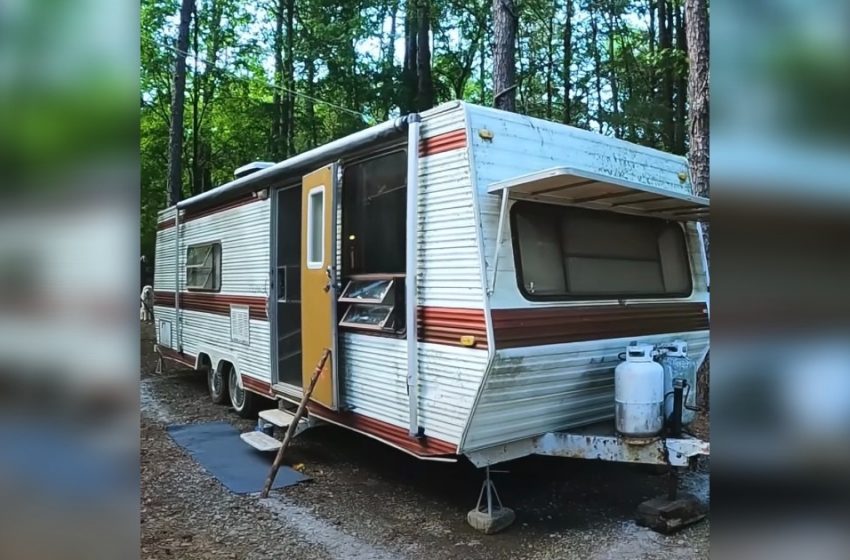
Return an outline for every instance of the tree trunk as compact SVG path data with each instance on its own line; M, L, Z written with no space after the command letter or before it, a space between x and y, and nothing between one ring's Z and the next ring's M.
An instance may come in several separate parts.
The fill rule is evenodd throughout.
M516 110L516 48L517 20L514 0L493 0L492 13L494 29L493 70L494 107L512 112Z
M434 95L431 68L430 27L430 0L418 0L418 30L417 53L417 66L418 82L417 109L421 111L430 108L434 105Z
M285 54L286 84L287 89L286 94L286 103L285 128L286 133L285 156L289 157L294 154L294 136L295 96L294 92L295 88L293 51L294 39L294 28L293 24L294 16L294 0L286 0L286 31Z
M572 41L572 35L573 25L572 20L574 11L573 6L573 0L566 0L566 14L564 27L563 40L564 55L563 74L564 91L563 95L564 99L563 121L566 125L572 123L571 114L571 89L572 85L571 74L571 69L573 56Z
M673 6L666 0L659 0L659 15L660 47L662 51L663 76L662 81L662 113L664 137L664 148L671 151L674 147L675 129L674 86L674 77L672 60L673 54Z
M417 38L416 7L416 0L407 0L406 4L405 27L405 48L404 67L402 73L402 79L403 101L398 105L402 106L402 112L415 112L418 85L417 66Z
M684 155L686 151L687 87L687 75L685 71L677 66L676 93L676 132L674 146L674 150L676 154ZM676 42L676 48L682 58L687 59L687 45L683 7L676 7L675 12Z
M182 197L182 161L183 139L183 127L186 75L186 55L189 44L189 27L194 6L194 0L182 0L176 48L176 58L173 78L171 112L171 122L169 138L168 184L169 200L169 205L177 204Z
M622 137L622 132L619 111L619 89L618 78L615 66L616 55L615 50L615 34L617 30L617 18L612 14L610 14L608 34L608 54L609 78L611 89L612 107L612 111L609 119L613 127L615 136Z
M200 114L199 109L201 93L201 81L199 78L198 63L199 47L199 23L197 11L197 5L195 5L193 11L192 39L194 59L192 83L192 92L191 96L192 104L192 161L190 171L190 177L191 191L192 195L200 194L203 190L202 168L200 150Z
M555 5L553 5L552 16L549 20L547 30L547 58L546 81L546 116L547 120L552 120L553 114L553 85L554 63L554 51L553 44L555 32L554 29L554 18L556 11Z
M709 71L707 7L706 0L687 0L685 5L689 67L688 95L690 103L690 155L689 160L691 180L694 193L703 196L708 196L710 188L709 181Z
M316 119L313 99L315 96L314 86L315 72L315 62L313 58L308 56L305 61L307 82L306 83L307 93L308 97L305 100L305 111L309 134L309 144L307 148L310 149L317 147L318 143L316 128Z
M594 4L591 2L589 6L589 13L591 33L591 42L592 56L594 63L595 88L597 104L597 110L596 119L598 123L599 132L603 132L603 124L606 120L604 114L602 95L602 85L601 78L602 74L601 59L598 42L598 26Z
M486 105L486 89L485 85L486 77L486 41L482 38L480 45L480 54L479 52L480 60L479 74L480 88L480 105Z
M274 56L275 67L274 72L273 110L274 120L272 136L272 148L271 153L276 161L283 160L285 156L284 144L285 140L285 110L283 100L284 74L283 51L284 36L283 31L285 0L279 0L275 13Z
M648 29L649 49L650 53L655 54L656 34L656 13L655 0L648 0L649 25Z

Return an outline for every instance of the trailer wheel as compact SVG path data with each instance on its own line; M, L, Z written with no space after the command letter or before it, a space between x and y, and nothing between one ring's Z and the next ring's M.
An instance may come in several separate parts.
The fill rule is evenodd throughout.
M239 386L235 368L231 367L229 372L228 381L228 390L231 404L235 412L242 418L255 418L263 404L263 398Z
M211 367L207 368L207 376L208 388L211 400L215 404L227 404L228 400L228 396L227 383L228 379L227 370L232 371L235 369L222 361L215 369Z

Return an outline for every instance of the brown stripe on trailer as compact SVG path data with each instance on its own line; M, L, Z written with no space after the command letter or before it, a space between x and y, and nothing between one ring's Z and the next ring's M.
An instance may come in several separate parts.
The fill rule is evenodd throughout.
M315 402L309 402L308 407L309 414L313 417L351 429L419 457L436 457L457 455L457 445L427 436L427 432L425 438L414 438L409 435L408 430L388 423L351 412L341 412L328 409Z
M267 396L273 396L272 388L270 383L245 375L240 374L243 385L245 389Z
M465 128L448 132L424 139L420 143L420 157L428 156L452 150L466 147L467 143Z
M240 197L214 206L206 207L197 210L189 209L185 210L181 218L181 223L183 223L231 209L239 207L260 201L254 193ZM157 230L167 229L175 226L175 218L170 218L157 224Z
M418 311L418 332L420 341L439 344L459 346L468 346L461 343L461 336L474 336L474 342L470 347L481 348L486 348L488 344L485 314L481 309L429 307L420 307Z
M420 307L418 311L419 321L419 340L425 342L458 346L464 346L461 342L461 336L474 336L474 348L487 348L487 336L485 316L482 309ZM250 318L258 320L267 320L266 309L266 298L262 296L245 296L198 292L180 292L180 309L230 316L230 305L248 305L250 309ZM154 305L174 308L174 292L156 291L154 295Z
M658 334L706 330L710 327L705 303L681 303L643 304L604 306L585 306L527 309L492 309L493 330L496 348L509 348Z
M155 346L156 350L163 358L178 362L191 368L194 368L196 363L196 357L186 353L180 352L158 344Z
M186 310L230 316L230 305L244 305L249 307L249 314L251 319L264 320L268 319L266 311L267 298L263 296L252 296L197 292L180 292L180 309ZM166 292L156 291L154 295L154 306L175 307L174 292Z

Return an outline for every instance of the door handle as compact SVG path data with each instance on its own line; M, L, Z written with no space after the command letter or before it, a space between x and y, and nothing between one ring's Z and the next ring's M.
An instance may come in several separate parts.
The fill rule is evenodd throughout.
M324 292L328 293L334 285L334 272L332 266L328 266L325 271L328 279L328 281L324 288L323 287Z

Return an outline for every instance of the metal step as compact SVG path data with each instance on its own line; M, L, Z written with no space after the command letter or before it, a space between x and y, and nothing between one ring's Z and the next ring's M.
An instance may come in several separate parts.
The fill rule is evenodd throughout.
M277 409L271 409L267 410L259 411L259 417L264 420L278 427L284 428L289 426L294 418L294 414L288 411Z
M245 442L257 450L265 452L276 451L281 447L282 442L260 431L251 431L240 434L240 438Z

